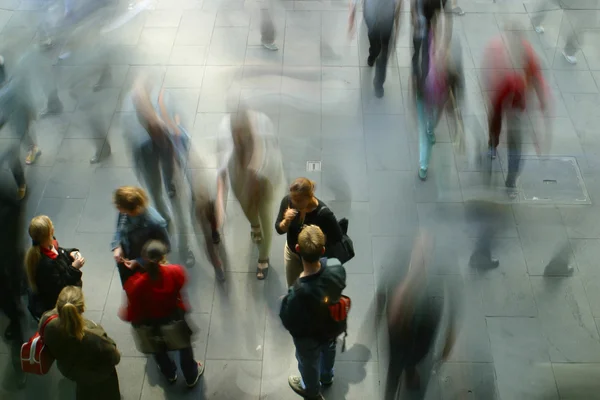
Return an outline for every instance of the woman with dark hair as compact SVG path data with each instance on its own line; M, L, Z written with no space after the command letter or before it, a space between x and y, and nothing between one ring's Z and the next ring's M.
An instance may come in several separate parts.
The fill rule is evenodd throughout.
M182 290L187 280L184 268L180 265L168 264L166 258L168 247L160 241L152 240L145 244L142 251L142 270L138 271L125 283L124 288L127 295L128 304L121 312L121 318L126 321L131 322L134 327L140 325L158 327L177 321L185 321L185 313L189 310L182 294ZM188 345L179 350L179 363L188 387L194 387L198 382L204 371L204 365L195 360L191 341L191 330L188 325L184 323ZM165 347L152 355L161 372L170 383L174 383L177 379L177 367L167 353L169 349Z
M26 253L25 262L27 275L31 292L29 309L35 319L39 319L43 313L54 308L58 297L63 288L67 286L82 286L82 275L81 268L85 265L85 260L76 248L66 249L59 246L54 236L54 227L50 218L43 214L32 219L29 228L29 234L33 243Z
M138 187L124 186L117 189L114 194L113 199L115 206L119 212L117 227L111 247L123 286L128 280L142 264L141 252L145 243L152 239L161 240L170 251L170 241L167 230L167 223L156 210L148 205L148 198L144 190Z
M315 195L315 183L307 178L297 178L290 186L289 193L283 197L275 224L275 228L278 233L288 235L284 249L284 257L287 285L291 287L303 271L302 261L296 249L298 241L298 236L304 227L308 225L316 225L322 230L326 238L325 248L327 257L336 257L332 255L328 255L327 251L332 249L334 244L341 243L343 235L341 228L333 212L320 200Z

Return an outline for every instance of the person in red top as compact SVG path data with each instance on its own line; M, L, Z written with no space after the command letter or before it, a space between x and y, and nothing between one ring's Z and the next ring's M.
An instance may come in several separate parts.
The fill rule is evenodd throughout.
M142 254L143 263L142 270L138 271L125 282L124 287L128 301L127 306L122 309L120 315L123 320L130 322L134 325L149 325L160 326L176 320L183 320L188 308L181 292L187 281L183 266L166 263L166 256L168 249L165 244L157 240L151 240L143 247ZM194 387L198 382L204 371L203 364L195 360L190 340L190 347L179 350L180 366L188 387ZM171 384L177 380L177 367L166 351L153 354L160 371Z
M491 158L496 158L503 117L507 119L508 170L506 185L511 191L515 188L521 161L521 143L519 117L526 109L526 98L530 90L534 89L538 97L542 110L546 113L548 106L548 92L538 59L531 45L522 36L518 31L514 31L515 39L509 51L517 61L514 70L510 59L507 55L502 37L494 38L486 49L484 70L488 72L486 91L490 94L489 121L489 149ZM535 138L536 153L540 154L540 140Z

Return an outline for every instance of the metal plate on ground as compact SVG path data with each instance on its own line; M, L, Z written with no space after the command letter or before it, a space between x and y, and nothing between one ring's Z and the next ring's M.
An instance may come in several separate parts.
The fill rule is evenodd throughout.
M319 161L307 161L306 166L306 171L311 172L317 172L321 171L321 162Z
M523 157L522 162L522 172L518 180L518 186L520 194L520 200L523 202L557 204L567 205L582 204L592 204L589 196L578 165L576 159L572 157L549 157L545 158L527 157Z

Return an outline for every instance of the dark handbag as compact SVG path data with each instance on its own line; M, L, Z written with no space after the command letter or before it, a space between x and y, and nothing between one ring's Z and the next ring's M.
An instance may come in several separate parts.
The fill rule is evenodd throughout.
M136 325L132 325L133 335L137 350L144 354L154 354L165 351L170 351L179 350L191 347L191 343L192 331L184 317L165 323L151 323Z
M346 218L342 218L341 220L337 221L339 226L342 233L342 236L340 241L336 243L328 243L326 249L326 256L329 258L335 258L339 260L341 264L344 264L351 260L355 255L354 247L352 239L347 235L348 228L349 222ZM319 212L319 213L328 207L323 206Z

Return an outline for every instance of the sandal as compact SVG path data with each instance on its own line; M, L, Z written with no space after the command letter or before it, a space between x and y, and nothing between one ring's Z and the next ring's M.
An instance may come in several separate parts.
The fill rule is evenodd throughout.
M252 226L251 229L251 237L252 241L256 244L260 243L262 240L262 234L261 227L259 226Z
M258 264L256 272L256 276L258 280L264 280L267 278L269 270L269 262L268 260L266 261L259 261ZM265 268L264 264L265 265L267 266Z
M30 148L30 149L25 160L26 165L31 165L35 163L37 159L41 154L41 150L36 146L34 146Z

